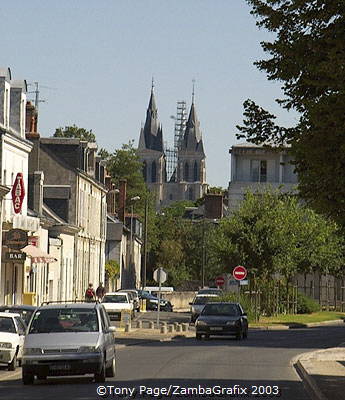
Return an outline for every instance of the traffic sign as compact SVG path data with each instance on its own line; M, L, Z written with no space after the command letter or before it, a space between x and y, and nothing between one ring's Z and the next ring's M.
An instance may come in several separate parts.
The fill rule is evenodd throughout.
M23 178L23 174L19 172L18 174L17 172L16 178L14 182L13 187L11 191L12 201L14 209L14 212L17 214L21 212L23 201L25 195L25 191Z
M164 268L158 268L154 271L153 276L154 280L159 283L164 283L167 279L167 273L162 269Z
M240 281L245 279L247 275L247 271L245 267L238 265L240 266L236 266L233 271L233 276L235 279Z
M219 286L223 286L225 282L225 279L224 278L220 276L221 277L217 277L215 281L216 285Z

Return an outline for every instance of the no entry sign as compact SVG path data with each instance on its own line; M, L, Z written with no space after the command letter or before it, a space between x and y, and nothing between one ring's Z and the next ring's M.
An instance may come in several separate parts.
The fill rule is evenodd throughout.
M223 286L225 282L225 279L224 278L220 276L221 277L217 277L215 281L216 285L219 286Z
M245 279L247 275L247 271L245 267L241 266L236 266L234 269L232 274L235 279L240 281Z

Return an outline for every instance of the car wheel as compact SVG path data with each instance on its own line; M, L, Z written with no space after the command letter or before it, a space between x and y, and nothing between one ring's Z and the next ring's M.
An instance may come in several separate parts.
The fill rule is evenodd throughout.
M15 354L12 360L8 365L8 371L15 371L17 363L17 354Z
M116 365L115 356L112 361L112 363L110 367L106 369L106 377L115 377L116 369Z
M201 340L202 335L200 334L196 334L196 340Z
M32 385L34 382L34 374L28 372L24 370L22 372L22 381L24 385Z
M96 383L104 383L106 378L106 371L105 362L104 360L103 365L101 371L99 373L95 373L94 378Z

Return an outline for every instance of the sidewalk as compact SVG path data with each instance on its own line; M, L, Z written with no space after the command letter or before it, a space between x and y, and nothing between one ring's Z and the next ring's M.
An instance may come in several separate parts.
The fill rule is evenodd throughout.
M339 347L333 348L307 353L300 355L295 365L295 367L310 391L313 400L345 400L345 342Z

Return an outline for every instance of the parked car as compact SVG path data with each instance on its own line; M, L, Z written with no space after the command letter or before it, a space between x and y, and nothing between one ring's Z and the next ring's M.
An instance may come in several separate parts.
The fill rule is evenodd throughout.
M140 301L138 293L139 292L135 289L120 289L122 290L118 290L118 292L123 292L130 293L132 296L133 300L134 310L139 312L140 310Z
M247 338L248 334L248 323L247 316L242 307L239 303L221 302L213 302L205 305L200 315L196 321L196 339L200 340L203 335L207 339L212 335L235 335L237 339Z
M216 288L201 288L197 293L198 295L205 294L213 294L219 296L223 293L222 289Z
M0 363L7 365L9 371L14 371L17 365L17 360L21 360L22 356L24 339L25 335L26 326L24 322L21 318L19 314L15 313L4 312L0 312Z
M146 309L149 311L157 311L158 309L158 297L154 296L149 293L145 291L140 291L140 295L142 299L146 300ZM170 301L162 298L160 300L160 310L163 311L172 312L173 310L173 306Z
M1 306L0 307L0 312L5 312L16 313L20 315L24 322L28 325L32 315L36 309L37 308L36 306L28 305L3 305Z
M133 319L134 317L134 305L130 294L126 292L114 292L112 293L108 293L103 297L102 303L105 309L108 314L110 319L121 319L121 311L128 311Z
M22 365L22 380L24 385L33 384L36 375L38 379L45 379L50 376L94 374L95 382L104 382L106 377L114 377L116 360L114 335L115 327L110 326L109 318L102 304L96 303L64 303L44 305L37 308L30 322L24 342Z
M213 299L219 297L215 294L203 294L201 295L196 295L194 299L193 298L193 302L189 303L191 306L191 322L194 323L200 314L206 304Z

